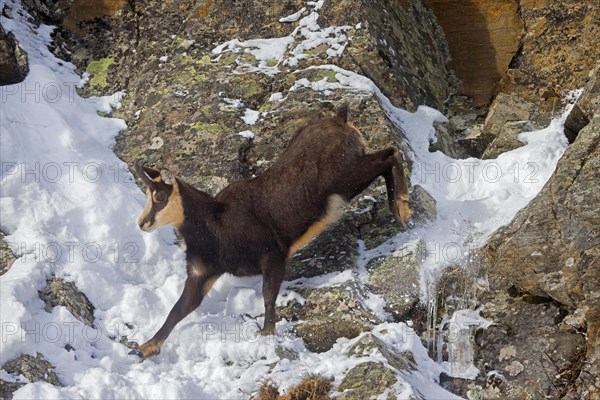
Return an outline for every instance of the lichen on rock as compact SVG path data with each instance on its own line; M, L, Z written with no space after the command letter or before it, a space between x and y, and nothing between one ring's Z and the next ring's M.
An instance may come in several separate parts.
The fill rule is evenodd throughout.
M54 366L46 360L44 356L40 353L37 353L35 357L30 355L24 354L12 360L6 362L2 367L6 372L16 376L22 375L29 380L30 383L41 381L44 381L56 386L60 386L62 385L58 377L54 371Z
M398 381L394 371L380 363L370 361L359 364L348 371L341 383L336 390L343 393L337 398L347 400L358 400L370 398L374 398L385 393ZM395 395L390 392L386 399L396 399Z
M84 294L77 288L73 282L68 282L62 279L54 277L47 281L46 285L39 293L40 297L46 305L45 307L48 312L56 306L64 306L78 319L89 326L93 326L94 318L94 307Z

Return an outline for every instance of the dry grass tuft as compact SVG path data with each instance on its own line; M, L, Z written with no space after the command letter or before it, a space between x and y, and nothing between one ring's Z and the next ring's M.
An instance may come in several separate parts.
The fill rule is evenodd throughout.
M279 393L277 388L268 380L264 380L261 385L256 396L253 397L253 400L275 400L279 397Z
M316 374L309 374L304 377L300 383L292 388L285 395L279 395L279 391L271 382L267 380L262 383L257 394L254 399L257 400L330 400L329 393L332 387L332 379L329 379Z

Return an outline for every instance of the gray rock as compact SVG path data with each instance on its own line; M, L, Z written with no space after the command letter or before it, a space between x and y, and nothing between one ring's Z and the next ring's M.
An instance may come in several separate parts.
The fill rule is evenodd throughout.
M520 211L509 225L498 230L489 240L485 250L491 274L502 281L511 283L534 296L551 299L565 306L572 316L564 321L571 321L572 329L588 329L588 338L586 358L577 386L581 393L599 389L598 373L600 341L597 334L600 326L600 231L600 192L598 188L600 181L600 114L596 114L589 125L581 130L574 143L570 145L558 163L555 173L537 196L525 208Z
M286 273L286 280L294 280L303 277L312 277L332 272L341 271L351 268L355 264L358 254L356 230L352 226L349 218L344 218L343 220L329 228L320 235L310 242L308 246L298 251L288 262Z
M377 398L398 381L394 371L380 363L374 362L366 362L357 365L347 372L337 390L343 393L337 399L352 400L356 400ZM396 397L392 394L393 397L387 396L388 399Z
M573 108L565 121L565 134L572 144L581 130L590 123L596 110L600 109L600 61L598 61L596 68L590 72L590 78L583 90L582 94L575 104Z
M383 295L386 304L385 310L392 314L397 320L405 319L419 302L420 290L420 271L425 247L423 241L407 243L388 256L371 261L367 266L368 274L368 288L374 293Z
M576 379L583 366L583 357L586 346L584 335L561 324L566 311L563 307L545 298L541 298L513 290L509 296L506 291L494 291L485 293L480 299L483 306L482 317L495 322L489 327L478 331L475 336L474 364L480 371L480 375L473 381L466 381L447 377L443 378L443 385L452 389L456 393L469 398L517 400L544 398L561 398L574 390Z
M400 371L408 371L416 369L416 364L413 353L407 351L400 353L394 352L387 347L383 341L371 333L367 333L355 344L348 350L348 355L354 357L371 356L374 349L378 350L386 359L390 365Z
M369 2L355 3L339 2L342 7L354 8L368 24L369 38L358 35L346 51L354 63L358 64L362 73L371 78L396 105L413 111L418 105L426 104L442 111L449 94L457 89L451 85L454 81L453 74L445 65L451 59L444 32L438 24L436 18L424 0L410 0L404 4L410 3L410 7L404 7L401 1L374 0Z
M0 85L6 85L18 83L24 80L29 71L28 61L26 52L20 48L13 33L6 33L0 24Z
M292 307L292 310L283 310L282 316L289 315L289 311L295 312L295 316L291 318L303 321L294 327L294 332L303 339L306 346L310 351L321 352L330 350L335 342L342 337L351 339L371 330L373 324L382 322L364 306L359 288L352 282L342 286L305 290L299 290L306 300L302 307Z
M409 201L409 205L413 211L413 221L417 222L434 221L437 217L436 201L421 185L414 185L411 190Z
M486 118L483 130L483 134L492 140L485 150L481 158L486 159L496 158L499 154L525 145L516 138L520 132L533 130L533 126L529 122L531 116L534 108L533 104L515 94L510 94L500 93L493 102Z
M58 305L66 307L75 317L87 325L93 328L94 315L94 307L84 294L71 282L67 282L59 278L51 278L47 283L43 290L39 292L40 297L46 305L45 307L48 312L54 307Z
M11 249L8 243L4 241L4 233L0 231L0 275L2 275L8 271L11 267L16 259L16 258Z
M22 375L31 382L45 381L55 386L62 386L62 385L58 377L54 371L54 366L46 360L40 352L35 357L24 354L16 358L5 363L2 367L5 371L15 376Z
M25 385L25 383L17 381L15 382L10 382L0 379L0 399L6 400L10 400L13 398L13 394L19 389Z

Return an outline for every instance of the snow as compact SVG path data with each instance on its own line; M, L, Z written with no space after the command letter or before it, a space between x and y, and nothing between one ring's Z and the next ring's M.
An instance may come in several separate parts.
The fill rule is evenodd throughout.
M255 135L254 132L247 130L240 132L237 134L247 139L253 139Z
M300 18L302 14L307 11L306 7L291 15L280 19L280 22L298 22L297 26L290 35L276 38L260 39L253 39L242 41L236 38L217 45L211 52L216 55L221 55L226 52L238 53L242 51L253 55L257 62L257 65L247 63L238 58L239 70L253 72L257 71L273 77L280 72L279 65L295 66L303 59L309 56L310 51L320 46L326 46L325 52L328 57L340 57L344 50L349 38L343 33L353 28L349 26L333 26L322 28L318 25L319 11L323 5L324 0L314 2L307 2L308 7L312 7L308 15ZM298 33L301 39L297 42Z
M277 92L272 94L271 94L268 100L270 102L279 102L283 101L284 98L282 93L281 92Z
M260 116L260 112L258 111L247 108L244 113L242 117L242 119L246 124L251 125L255 125L258 120Z
M288 16L280 18L279 21L280 22L284 23L285 22L294 22L298 21L304 12L306 11L306 7L302 7L299 11Z
M121 336L143 343L159 328L181 292L185 276L184 255L172 230L163 229L150 234L139 231L136 220L146 200L127 167L111 150L118 132L127 128L123 120L98 116L118 108L125 92L103 97L80 98L75 90L87 81L76 74L74 65L54 57L47 49L53 28L45 25L34 27L25 19L0 18L0 24L13 33L29 56L30 72L23 83L1 87L0 135L0 208L3 216L0 224L19 259L0 279L1 352L0 365L21 354L42 353L55 367L64 388L41 382L26 385L14 394L16 399L55 398L249 398L264 378L285 389L297 384L303 372L319 373L332 378L337 386L347 370L364 361L388 362L378 351L359 359L346 356L349 348L362 338L340 339L330 351L318 354L308 351L301 340L289 332L296 322L279 321L275 337L257 336L257 324L262 326L261 278L224 277L217 281L200 308L178 325L158 356L140 363L131 362L127 348L117 342ZM392 122L407 135L413 166L412 183L424 186L437 200L438 220L404 232L375 249L359 249L358 283L366 283L365 265L371 258L397 251L401 245L423 239L427 249L423 269L422 289L425 300L436 272L483 243L496 228L509 222L518 210L527 204L546 182L567 144L562 131L565 116L553 121L547 129L520 134L526 145L491 160L454 160L438 152L429 154L428 141L435 138L433 123L445 119L438 111L422 106L413 114L395 107L369 79L334 66L319 66L336 72L336 82L300 80L293 88L308 87L325 93L342 88L360 95L375 93ZM310 14L299 20L295 33L289 37L225 42L212 52L249 51L260 62L257 68L266 73L277 73L279 69L267 65L268 60L295 66L304 51L326 43L329 56L340 54L346 44L345 27L321 28L316 21L324 0L306 3ZM372 333L397 352L412 351L418 367L413 371L396 371L400 381L391 389L401 398L457 398L436 384L440 373L452 367L431 361L417 334L405 323L380 323ZM94 327L85 326L61 305L47 313L37 293L52 275L74 282L95 305ZM357 278L351 270L284 283L277 301L281 306L292 300L305 301L294 289L295 285L311 288L345 285ZM367 293L363 302L385 319L382 297ZM277 346L299 353L296 360L280 359L275 350ZM244 116L256 123L257 111L246 109ZM11 381L17 378L0 369L0 378ZM459 324L477 320L473 315L464 315ZM297 33L302 41L290 50ZM255 133L244 131L241 135L251 139Z

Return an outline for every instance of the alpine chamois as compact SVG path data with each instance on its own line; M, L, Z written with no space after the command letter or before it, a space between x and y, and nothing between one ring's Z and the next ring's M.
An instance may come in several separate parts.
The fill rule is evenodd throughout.
M156 354L177 323L199 306L203 298L222 274L228 273L238 276L263 275L263 292L265 312L263 335L275 335L275 303L284 276L287 259L340 217L344 204L363 191L379 175L385 178L389 205L395 218L404 224L409 222L411 211L408 205L408 189L403 168L403 160L399 151L392 147L373 153L366 153L364 141L358 130L347 123L348 108L344 105L335 116L316 120L297 131L278 161L257 177L232 183L214 197L195 188L164 170L160 171L136 164L136 172L147 187L147 203L138 221L140 228L148 232L165 225L174 225L186 243L187 277L182 294L170 312L164 324L151 339L132 352L143 358Z

